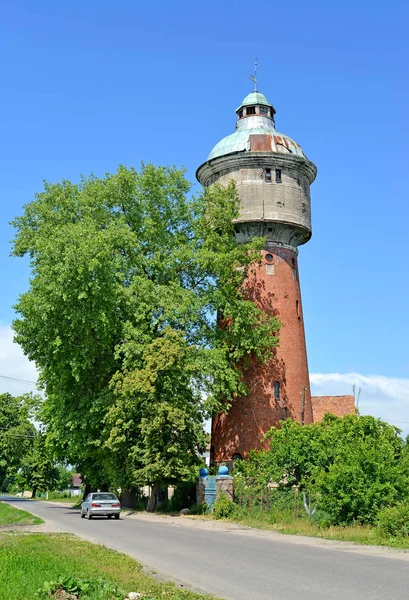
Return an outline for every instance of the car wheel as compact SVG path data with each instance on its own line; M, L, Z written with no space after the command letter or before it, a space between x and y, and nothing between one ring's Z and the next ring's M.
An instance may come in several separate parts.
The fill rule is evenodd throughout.
M119 514L115 514L115 519L118 520L119 520L120 516Z
M90 513L88 509L87 511L86 517L89 521L90 520L92 519L92 515Z
M82 519L85 518L85 515L81 510L80 514Z

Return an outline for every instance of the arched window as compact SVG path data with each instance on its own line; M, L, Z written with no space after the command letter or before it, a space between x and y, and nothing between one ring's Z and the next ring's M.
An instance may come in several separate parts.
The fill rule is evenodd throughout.
M274 383L274 397L276 400L280 399L280 383L276 381Z

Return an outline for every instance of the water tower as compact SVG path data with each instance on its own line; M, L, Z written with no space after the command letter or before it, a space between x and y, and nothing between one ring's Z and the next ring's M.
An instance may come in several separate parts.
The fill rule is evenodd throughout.
M298 143L275 129L275 110L263 94L255 91L246 96L236 111L237 117L236 130L214 146L207 159L197 170L197 178L204 187L217 183L225 185L233 179L236 184L240 200L240 214L235 223L237 243L245 243L257 235L267 238L262 253L262 262L248 278L246 284L249 293L254 302L269 314L275 315L281 322L280 343L272 359L264 365L255 362L244 377L249 391L246 397L236 398L227 414L220 413L212 419L211 463L227 463L246 456L250 449L263 447L261 440L264 433L281 420L290 417L306 425L313 421L298 264L298 247L311 239L310 185L316 177L316 167L306 156Z

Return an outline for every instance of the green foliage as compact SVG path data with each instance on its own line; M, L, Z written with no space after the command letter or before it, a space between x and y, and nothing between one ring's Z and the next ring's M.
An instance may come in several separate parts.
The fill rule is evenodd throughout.
M18 397L14 397L8 393L0 394L0 491L6 492L8 487L13 484L16 475L21 466L22 460L32 448L36 430L32 422L39 404L39 398L28 394Z
M398 504L392 507L386 507L379 512L377 520L378 529L384 536L401 537L409 537L409 503L406 501Z
M169 600L211 600L209 597L180 589L171 583L164 583L153 579L145 574L141 565L126 555L99 545L95 545L68 534L26 534L0 535L0 580L1 600L34 600L36 591L42 588L41 593L48 593L44 589L44 582L57 582L62 576L65 583L69 577L75 586L79 580L101 580L108 582L107 587L140 593L144 600L159 600L165 598ZM95 596L90 594L92 600L107 600L109 596ZM125 599L125 593L121 599Z
M59 463L55 465L56 470L57 478L55 489L59 491L66 490L72 481L72 476L76 473L73 469L66 466L63 464Z
M28 488L32 490L33 497L35 497L37 491L44 491L55 488L59 480L59 472L47 446L45 434L40 431L36 431L34 439L33 446L27 454L22 458L20 470L16 478L22 489Z
M208 513L208 507L206 503L198 504L194 503L189 506L190 513L193 515L203 515Z
M232 499L225 494L221 494L217 499L213 505L212 510L212 516L216 519L227 518L231 518L234 514L237 509L237 505L233 501Z
M30 290L21 296L16 307L19 317L14 323L17 341L39 369L46 397L41 416L47 425L48 441L59 456L77 467L88 483L99 487L106 484L124 488L167 481L189 480L199 464L198 455L206 445L203 423L213 411L228 406L232 396L246 392L241 374L251 355L266 361L277 342L278 320L263 313L246 296L242 285L250 265L259 260L260 238L247 245L236 245L232 220L238 215L238 196L233 183L225 189L214 185L197 197L188 197L190 185L180 169L143 165L140 172L120 166L117 173L99 179L92 176L76 184L66 181L46 187L13 223L17 231L14 243L15 256L30 256L32 273ZM218 328L216 312L224 325Z
M283 422L280 429L272 429L266 436L271 444L267 452L254 452L247 461L242 461L237 469L241 476L253 476L260 486L266 486L268 482L276 482L283 488L295 485L314 497L318 510L325 513L324 522L333 524L362 523L374 523L380 509L398 502L407 492L409 482L406 450L396 428L373 417L353 415L341 419L327 414L322 422L306 426L290 421Z
M36 596L41 599L46 599L52 597L55 593L64 591L82 600L123 600L126 595L123 591L115 587L109 582L101 578L88 578L86 579L70 576L66 577L60 577L55 581L49 582L45 582L43 586L37 591Z
M182 508L187 508L191 509L191 506L195 503L196 497L196 481L194 480L192 481L180 482L175 488L172 496L165 506L164 505L161 510L173 512L179 512Z
M0 525L12 525L16 524L21 525L33 525L40 524L44 522L41 518L35 516L28 512L14 507L6 503L0 502Z

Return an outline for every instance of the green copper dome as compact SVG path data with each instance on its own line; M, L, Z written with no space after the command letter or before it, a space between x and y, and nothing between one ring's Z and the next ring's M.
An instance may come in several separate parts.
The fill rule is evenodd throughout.
M257 105L258 104L267 106L271 107L273 106L269 103L264 95L258 92L252 92L245 97L241 104L236 110L236 113L241 108L245 106L253 105Z
M215 145L208 156L208 160L238 152L270 152L284 154L291 154L298 157L307 158L299 144L286 135L276 131L274 117L275 109L268 101L265 96L257 91L253 91L245 97L240 106L236 110L238 117L235 132L225 137Z

